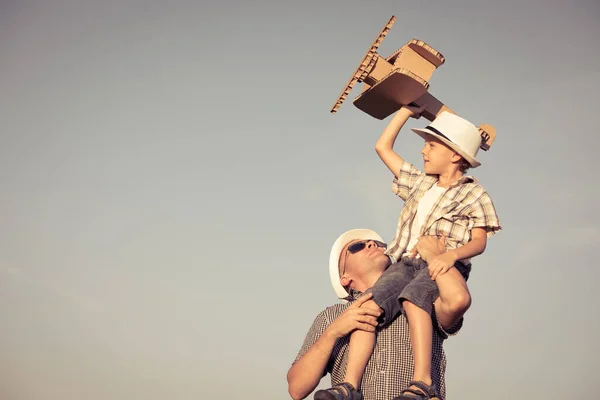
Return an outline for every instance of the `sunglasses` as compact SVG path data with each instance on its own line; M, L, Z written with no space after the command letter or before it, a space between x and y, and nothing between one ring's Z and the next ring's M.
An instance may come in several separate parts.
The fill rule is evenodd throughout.
M347 251L352 254L354 254L363 250L366 246L368 242L372 242L376 244L377 246L378 247L383 248L387 248L387 244L376 240L362 240L364 241L359 241L354 243L349 246L348 245Z
M376 240L362 240L364 241L359 241L353 243L347 247L347 251L344 258L344 264L343 269L340 276L342 276L345 274L348 254L354 254L359 252L363 250L366 246L368 242L372 242L378 247L383 248L387 248L387 244Z

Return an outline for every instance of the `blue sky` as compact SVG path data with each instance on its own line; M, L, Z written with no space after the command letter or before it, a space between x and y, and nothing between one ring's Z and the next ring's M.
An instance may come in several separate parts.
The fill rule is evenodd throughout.
M504 230L490 240L485 254L476 258L469 283L474 299L462 332L446 342L448 397L466 399L520 397L555 399L594 395L590 385L598 368L600 325L593 289L600 278L595 258L600 242L596 205L599 137L596 125L600 79L598 46L600 6L594 1L419 1L239 2L79 1L4 1L0 5L0 181L3 191L0 210L0 396L7 399L108 399L287 398L285 375L316 313L337 300L328 280L327 259L334 238L347 229L369 226L391 241L402 204L390 191L391 176L374 152L374 144L387 121L375 120L352 106L356 88L335 116L328 111L371 42L392 14L399 18L378 51L386 56L414 37L425 41L447 57L430 81L430 92L472 122L494 124L498 135L491 151L478 153L483 165L472 171L494 199ZM407 129L398 139L396 150L419 167L421 139ZM420 120L409 122L409 128L426 124Z

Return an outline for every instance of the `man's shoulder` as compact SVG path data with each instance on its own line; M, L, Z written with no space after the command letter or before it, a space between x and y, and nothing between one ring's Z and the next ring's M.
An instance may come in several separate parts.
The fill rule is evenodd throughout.
M336 318L341 314L349 307L351 303L337 303L327 307L322 311L319 314L320 316L327 317L335 319Z
M343 303L339 303L326 307L325 309L318 313L313 322L313 327L318 326L325 327L332 323L335 319L339 317L348 307L350 303L341 304Z

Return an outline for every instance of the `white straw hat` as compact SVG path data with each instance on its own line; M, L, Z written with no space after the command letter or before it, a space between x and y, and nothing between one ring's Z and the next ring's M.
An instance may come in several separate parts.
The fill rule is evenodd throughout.
M482 136L478 129L475 125L463 118L450 112L444 111L428 126L422 129L416 128L411 129L425 139L430 135L435 137L460 154L474 169L482 164L475 158L482 142Z
M339 262L341 252L348 243L355 240L376 240L382 242L384 242L380 235L373 231L368 229L353 229L342 234L335 242L331 250L329 261L330 279L337 296L342 300L350 295L340 283Z

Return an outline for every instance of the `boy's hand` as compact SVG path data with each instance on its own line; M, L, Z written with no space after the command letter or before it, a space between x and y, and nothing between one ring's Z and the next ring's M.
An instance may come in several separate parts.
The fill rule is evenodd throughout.
M426 109L426 105L419 107L412 106L406 105L401 108L401 111L407 114L408 114L408 116L413 118L418 119L421 117L421 113Z
M435 281L437 277L444 274L451 268L452 268L457 260L452 251L448 251L435 257L428 263L428 267L431 279Z
M443 234L439 239L435 236L423 236L419 237L416 244L411 251L411 256L414 257L419 254L421 258L425 261L429 263L434 257L446 252L446 245L447 239Z

